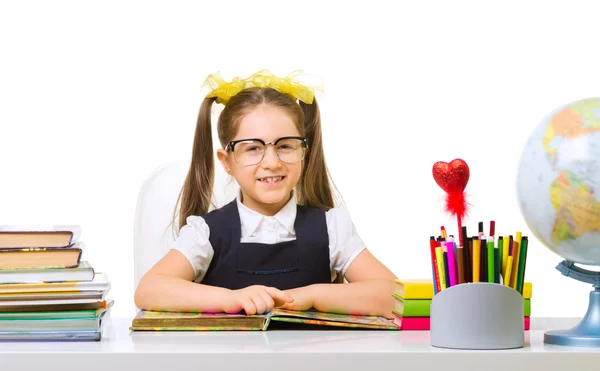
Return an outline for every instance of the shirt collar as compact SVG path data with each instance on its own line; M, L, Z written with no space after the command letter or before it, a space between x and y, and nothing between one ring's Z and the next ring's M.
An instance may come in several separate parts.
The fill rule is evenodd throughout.
M256 231L263 219L269 218L249 208L242 203L241 198L241 189L236 198L238 210L240 217L242 237L247 237L251 235ZM292 196L290 199L278 213L273 216L274 219L287 230L290 234L294 234L294 225L297 211L295 191L292 191Z

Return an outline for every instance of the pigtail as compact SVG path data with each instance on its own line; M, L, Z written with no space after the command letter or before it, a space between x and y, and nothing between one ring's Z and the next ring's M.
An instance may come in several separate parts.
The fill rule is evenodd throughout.
M334 207L334 196L331 178L326 163L323 149L320 111L316 99L311 104L299 103L303 113L305 134L308 142L308 150L304 160L305 164L298 189L298 202L304 205L321 209L326 211Z
M200 109L197 121L193 145L191 164L176 204L180 205L179 210L179 229L185 225L187 217L191 215L203 215L207 213L210 205L213 191L214 181L214 161L211 118L211 107L216 98L205 98ZM174 225L177 215L177 206L176 207L173 218Z

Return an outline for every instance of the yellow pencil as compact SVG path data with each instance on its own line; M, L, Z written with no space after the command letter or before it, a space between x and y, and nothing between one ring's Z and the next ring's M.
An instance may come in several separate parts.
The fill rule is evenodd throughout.
M513 258L513 256L509 256L507 260L506 270L505 274L505 278L504 282L505 286L510 286L511 274Z
M437 262L437 266L440 283L440 291L446 289L445 272L443 254L443 248L441 247L437 247L436 246L435 251Z
M513 246L513 257L514 255L510 286L516 289L516 282L518 278L519 259L520 253L521 242L522 236L521 232L516 232L515 240Z
M473 241L473 247L472 245L473 253L473 261L472 265L473 277L473 282L479 282L480 280L480 243L479 239L474 238Z
M506 264L509 253L510 247L510 236L506 234L503 238L503 247L502 266L501 270L503 277L506 270Z

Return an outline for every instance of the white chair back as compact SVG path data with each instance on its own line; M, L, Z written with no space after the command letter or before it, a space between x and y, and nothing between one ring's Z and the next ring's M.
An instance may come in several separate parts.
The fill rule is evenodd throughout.
M151 173L144 183L139 193L136 208L134 226L134 288L137 288L139 281L147 271L173 247L178 228L174 229L171 223L175 206L189 168L189 162L183 161L175 161L161 166ZM222 168L221 163L215 163L215 183L213 195L213 207L221 207L236 197L239 186Z

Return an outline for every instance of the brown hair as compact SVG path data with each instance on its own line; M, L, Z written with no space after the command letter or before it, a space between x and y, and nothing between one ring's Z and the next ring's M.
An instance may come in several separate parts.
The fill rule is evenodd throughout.
M235 135L242 117L260 105L273 105L283 109L288 113L295 123L300 135L307 137L308 149L304 160L302 173L296 188L297 200L298 204L321 209L326 211L334 207L333 183L330 178L324 155L322 140L320 113L316 98L312 104L298 103L289 96L270 88L247 88L231 98L220 114L217 126L218 137L223 149ZM214 158L211 127L211 107L216 98L206 98L202 103L197 120L190 167L176 205L180 203L179 220L179 229L186 224L186 218L191 215L205 215L208 211L213 193L214 177ZM177 205L173 217L174 223L177 216Z

